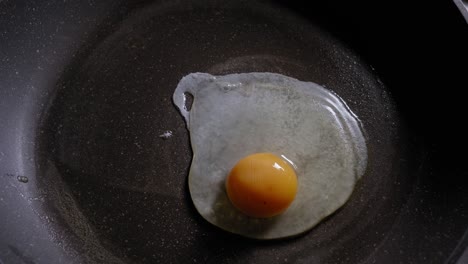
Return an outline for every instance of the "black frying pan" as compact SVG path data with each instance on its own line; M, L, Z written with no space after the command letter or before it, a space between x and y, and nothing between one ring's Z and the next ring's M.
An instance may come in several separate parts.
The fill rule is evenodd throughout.
M468 28L452 3L416 5L405 3L313 3L306 6L299 2L197 1L101 1L97 2L3 1L0 5L0 222L0 263L264 263L465 263L464 252L468 242L465 234L468 224L467 171L463 151L468 145L462 127L466 111L461 93L466 86L462 62L466 62ZM321 84L338 93L359 116L367 133L370 166L347 204L312 230L296 238L262 242L231 235L207 223L196 213L189 196L186 182L191 156L187 131L170 98L181 76L196 71L218 74L259 71L274 72ZM173 130L174 136L166 140L159 137L166 130Z

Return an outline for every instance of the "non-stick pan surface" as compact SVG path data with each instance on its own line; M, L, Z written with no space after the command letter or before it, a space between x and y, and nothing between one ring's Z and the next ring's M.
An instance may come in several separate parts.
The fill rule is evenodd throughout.
M454 166L443 170L447 164L456 164L457 158L444 160L440 153L450 153L451 149L443 144L453 142L435 121L433 126L426 123L436 118L434 109L420 110L430 104L411 101L432 99L426 94L418 96L408 91L418 82L408 76L409 63L424 70L428 66L418 63L414 36L387 32L408 42L404 50L396 40L387 46L385 35L365 36L363 31L372 34L372 27L351 30L365 22L358 17L351 25L338 25L321 12L327 12L337 20L344 14L326 5L309 6L310 13L294 4L224 1L186 1L67 4L12 3L7 1L7 11L33 15L27 18L13 16L1 22L17 30L18 38L6 40L2 77L2 137L0 157L2 178L0 207L4 222L0 239L0 259L7 263L100 262L131 263L264 263L432 263L455 262L463 252L468 219L463 166ZM207 223L194 209L187 188L187 176L191 158L189 136L182 119L171 102L171 97L179 79L191 72L222 74L253 71L279 73L323 85L341 96L362 121L369 150L368 170L347 204L312 230L296 238L276 241L257 241L231 235ZM174 135L166 140L158 136L170 129ZM396 23L379 29L404 30ZM440 114L449 113L442 100ZM454 80L447 80L447 84L457 87ZM34 21L30 29L24 21ZM419 85L428 85L427 80L421 80ZM14 38L14 32L8 32L7 37ZM447 99L442 92L439 99Z

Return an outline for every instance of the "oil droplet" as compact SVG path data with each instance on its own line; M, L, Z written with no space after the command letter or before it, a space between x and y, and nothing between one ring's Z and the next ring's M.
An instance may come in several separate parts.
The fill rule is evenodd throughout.
M17 180L20 182L25 183L27 183L29 179L27 178L29 177L23 176L17 176Z
M163 134L159 135L160 138L167 139L173 136L173 132L169 130L165 131Z

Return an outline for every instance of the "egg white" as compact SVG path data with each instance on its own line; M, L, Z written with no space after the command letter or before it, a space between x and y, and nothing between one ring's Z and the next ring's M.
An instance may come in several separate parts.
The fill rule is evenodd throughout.
M189 188L191 197L198 212L209 222L227 231L248 237L260 239L272 239L293 236L309 230L323 219L342 206L350 196L358 179L362 176L366 168L367 156L366 144L359 121L343 101L333 93L315 83L305 82L279 74L269 73L247 73L216 76L204 73L194 73L186 76L180 81L173 95L173 100L183 116L189 129L193 155L189 176ZM285 212L272 218L258 219L246 216L233 207L227 196L225 188L225 180L231 169L242 157L259 152L270 152L281 156L294 165L298 178L298 190L295 200ZM188 92L193 96L193 103L190 109L186 106Z

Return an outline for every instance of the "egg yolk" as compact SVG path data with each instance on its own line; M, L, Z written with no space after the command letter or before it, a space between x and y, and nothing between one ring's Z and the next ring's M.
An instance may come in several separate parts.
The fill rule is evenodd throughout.
M257 153L248 156L240 160L232 169L226 181L226 187L228 196L233 205L243 213L251 217L262 218L272 217L281 213L287 209L294 199L297 191L297 178L294 169L283 159L271 153Z

